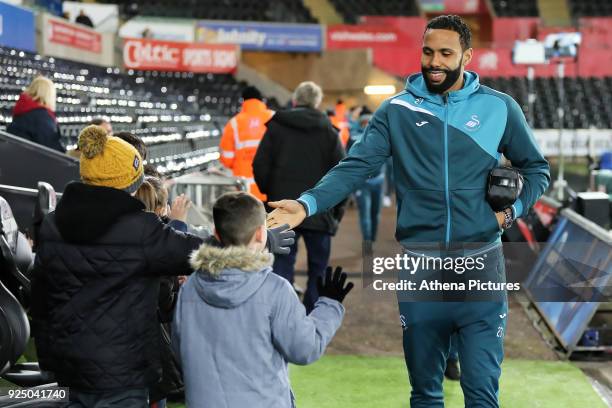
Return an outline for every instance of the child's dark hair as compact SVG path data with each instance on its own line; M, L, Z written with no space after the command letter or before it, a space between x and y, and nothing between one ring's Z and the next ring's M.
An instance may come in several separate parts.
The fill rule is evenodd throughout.
M232 192L224 194L218 198L213 207L213 218L216 231L223 245L228 246L244 246L248 245L255 231L266 222L266 213L262 202L247 192Z
M429 21L425 29L425 32L430 29L443 29L457 32L459 34L462 50L465 50L471 47L471 30L461 17L454 15L442 15L436 17Z
M131 145L137 150L140 155L142 160L146 160L148 155L147 147L141 138L127 131L115 133L112 135L121 139L125 141Z

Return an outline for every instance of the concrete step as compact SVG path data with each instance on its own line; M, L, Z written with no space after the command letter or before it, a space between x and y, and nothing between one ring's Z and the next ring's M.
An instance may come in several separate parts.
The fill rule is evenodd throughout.
M329 25L334 24L340 24L344 23L342 16L338 13L333 5L327 0L304 0L305 6L310 9L312 15L319 20L320 23Z

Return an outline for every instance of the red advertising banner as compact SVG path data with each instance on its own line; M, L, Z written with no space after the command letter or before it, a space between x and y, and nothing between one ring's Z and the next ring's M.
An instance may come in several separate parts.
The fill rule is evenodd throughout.
M404 77L413 73L420 72L421 40L426 20L420 17L407 17L367 16L362 18L362 25L352 26L352 31L342 26L332 26L328 32L328 48L346 48L350 47L373 48L373 65L391 74ZM527 17L525 18L497 18L493 20L493 45L489 48L475 48L472 60L467 69L474 71L484 77L499 77L526 76L528 67L524 65L516 65L512 63L512 49L516 40L524 40L530 38L544 38L547 33L562 31L573 31L577 29L552 27L544 28L539 27L540 18ZM612 76L612 49L612 18L594 17L580 19L580 31L583 35L582 43L578 49L578 61L569 60L565 62L564 73L567 77ZM553 63L534 66L535 77L551 77L557 75L557 64ZM397 32L397 41L390 41L391 37L381 36L389 41L372 41L370 36L382 32ZM341 33L336 36L330 41L330 33ZM364 39L370 39L369 44Z
M395 47L405 45L407 39L405 34L396 28L387 26L363 25L333 25L327 27L327 49L364 48L374 48L390 46Z
M202 73L229 73L235 71L238 65L239 57L239 49L236 45L194 43L162 41L145 39L125 39L123 51L123 58L125 67L130 69L145 70L176 71Z
M421 49L414 47L408 47L400 50L396 48L379 49L374 51L373 56L373 62L375 66L390 74L397 76L404 76L421 71Z
M474 71L483 77L505 77L520 76L525 77L527 73L527 65L516 65L512 63L512 48L496 49L478 49L474 49L472 60L465 69ZM407 49L400 53L393 49L383 50L377 50L374 54L374 65L393 75L404 77L421 71L420 63L421 49ZM577 64L572 62L565 65L565 75L571 77L578 75L587 76L600 76L612 70L612 68L605 68L600 64L595 63L589 64L587 62L594 59L586 57ZM557 72L557 64L534 65L536 77L548 77L555 76Z
M492 19L492 41L495 47L512 48L516 40L525 40L531 38L536 38L540 21L539 17L501 17Z
M609 49L612 47L612 18L608 17L589 17L587 18L580 18L579 23L580 31L583 35L581 48L600 49L604 48Z
M95 31L84 27L82 28L73 24L69 24L53 19L48 19L49 41L56 44L64 45L84 50L95 53L101 53L102 35Z
M512 63L511 53L511 49L475 49L473 59L468 68L475 71L484 77L488 76L495 77L504 76L508 77L515 76L527 76L527 65L516 65ZM612 49L600 49L580 48L577 63L572 60L566 60L564 68L564 75L568 77L597 77L612 76L612 64L602 64L601 61L612 61ZM557 75L557 63L551 63L550 64L534 65L534 72L536 77L552 77Z
M389 73L400 76L420 70L420 56L423 32L427 22L424 18L418 17L363 16L361 25L355 26L347 26L341 25L328 27L327 42L327 48L371 48L373 52L373 62L375 66ZM333 39L330 33L334 33Z

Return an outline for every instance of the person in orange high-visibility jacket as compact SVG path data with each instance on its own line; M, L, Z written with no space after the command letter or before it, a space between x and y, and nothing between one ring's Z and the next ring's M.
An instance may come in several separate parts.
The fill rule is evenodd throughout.
M268 108L262 100L262 96L259 90L252 86L247 86L242 93L243 102L241 111L226 124L220 143L220 160L223 165L233 171L234 176L245 178L249 185L249 192L264 202L267 198L259 189L255 183L252 166L253 160L260 142L266 130L265 123L276 113Z
M347 110L346 106L343 101L339 99L336 104L334 109L335 115L330 118L332 123L339 131L339 135L342 145L346 148L348 141L350 137L349 125L347 115Z

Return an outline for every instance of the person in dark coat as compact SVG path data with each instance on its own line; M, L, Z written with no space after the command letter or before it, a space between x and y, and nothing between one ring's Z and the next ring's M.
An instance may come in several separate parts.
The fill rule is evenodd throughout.
M42 76L37 76L20 96L13 110L13 114L12 121L8 127L7 132L14 135L31 141L64 153L66 148L60 143L61 135L55 114L56 102L56 93L54 83L49 79Z
M81 9L78 16L76 17L75 22L81 24L85 25L91 28L95 27L90 17L86 14L84 10Z
M188 255L203 242L200 238L176 231L163 223L156 214L144 211L144 204L132 196L143 182L144 172L141 157L133 147L123 140L110 136L99 126L88 126L79 136L81 182L69 183L56 209L43 220L32 280L32 327L41 368L54 372L58 385L70 388L70 407L105 406L139 408L148 407L148 390L159 382L161 375L160 346L160 328L157 312L161 275L186 275L191 272Z
M320 87L312 82L303 82L296 89L293 96L294 109L277 112L266 125L267 130L259 146L254 159L253 166L255 180L261 191L267 195L269 202L289 197L298 197L303 190L311 188L333 167L344 157L345 153L336 130L326 115L317 110L323 95ZM294 283L294 268L297 252L297 239L303 237L308 253L308 282L304 300L307 311L311 311L318 297L316 285L317 277L323 276L329 260L331 245L331 237L336 233L343 211L343 204L326 212L308 219L296 230L296 241L291 247L291 252L287 255L276 255L273 267L274 272Z

